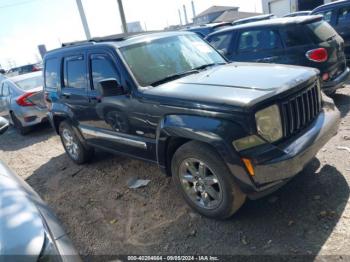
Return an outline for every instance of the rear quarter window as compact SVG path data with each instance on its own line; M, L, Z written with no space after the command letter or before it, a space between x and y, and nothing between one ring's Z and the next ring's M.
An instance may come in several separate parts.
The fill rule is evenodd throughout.
M48 89L57 89L59 85L59 70L60 68L59 63L59 59L57 58L52 58L54 59L50 59L46 60L45 65L44 78L45 76L45 88Z
M298 27L292 26L294 27L289 27L281 29L280 32L282 38L286 46L286 47L290 47L299 46L310 44L311 41L310 40L305 33L305 29L304 31L302 26Z
M341 8L340 8L338 13L338 17L337 24L340 25L348 25L349 27L350 23L350 6L345 7Z
M310 35L316 43L320 43L328 41L329 39L333 37L337 34L336 32L327 22L323 21L320 21L308 24L307 25L308 29L311 31Z

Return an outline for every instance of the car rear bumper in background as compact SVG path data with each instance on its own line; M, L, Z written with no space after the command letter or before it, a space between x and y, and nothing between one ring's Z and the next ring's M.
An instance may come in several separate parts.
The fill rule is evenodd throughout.
M333 80L325 82L323 82L322 89L325 92L323 93L329 94L334 92L335 90L343 87L349 79L350 75L350 69L347 67L342 74L341 74L336 78Z
M243 156L246 158L250 158L254 166L255 175L251 177L256 187L252 193L256 195L258 194L265 195L264 193L276 189L303 170L306 165L314 158L317 153L337 132L340 121L340 113L334 105L332 100L328 97L324 99L329 99L329 102L324 103L329 105L325 107L314 121L311 126L298 137L292 141L288 141L281 145L275 146L269 150L264 149L260 150L258 149L251 151L250 157L248 152Z
M47 109L45 108L41 108L37 106L33 107L25 107L20 109L22 110L18 111L15 111L15 114L21 123L23 127L31 126L42 123L43 122L47 120Z

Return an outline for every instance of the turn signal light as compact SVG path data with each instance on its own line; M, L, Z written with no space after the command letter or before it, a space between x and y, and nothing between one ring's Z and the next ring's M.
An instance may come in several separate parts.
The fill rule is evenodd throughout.
M248 172L251 176L254 176L255 175L254 168L252 164L250 159L244 158L242 158L242 160Z

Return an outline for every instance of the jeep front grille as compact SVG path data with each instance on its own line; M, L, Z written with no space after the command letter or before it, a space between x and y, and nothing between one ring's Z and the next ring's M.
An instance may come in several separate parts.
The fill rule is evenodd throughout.
M281 103L282 122L283 128L284 137L288 137L292 135L297 133L308 126L315 118L321 110L320 95L321 95L316 83L315 83L304 90L288 98L288 100Z

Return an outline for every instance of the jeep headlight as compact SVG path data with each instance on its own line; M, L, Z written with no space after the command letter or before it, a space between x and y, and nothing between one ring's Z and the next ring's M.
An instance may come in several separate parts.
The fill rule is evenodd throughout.
M274 142L278 140L283 137L281 118L279 109L277 105L272 105L262 110L258 111L255 115L256 122L258 133L265 139L270 142Z

